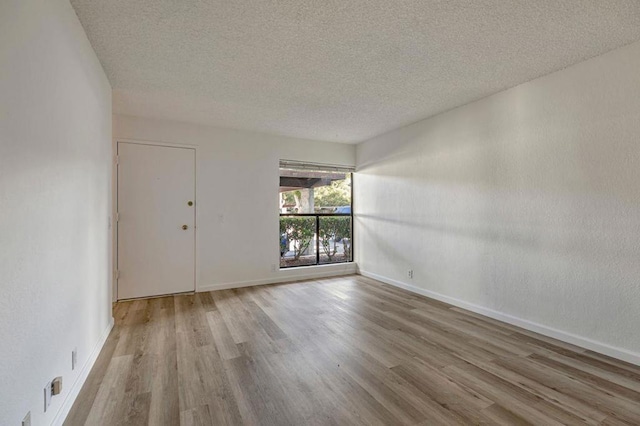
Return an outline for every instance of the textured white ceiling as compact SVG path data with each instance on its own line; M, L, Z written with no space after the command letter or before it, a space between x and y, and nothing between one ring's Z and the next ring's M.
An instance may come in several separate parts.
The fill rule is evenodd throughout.
M163 118L329 141L357 142L480 98L640 39L640 1L634 0L248 0L71 0L92 44L105 69L114 90L114 113Z

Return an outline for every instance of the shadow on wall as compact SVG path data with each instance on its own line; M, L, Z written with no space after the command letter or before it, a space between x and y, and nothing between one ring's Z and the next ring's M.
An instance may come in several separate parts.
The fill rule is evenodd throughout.
M524 249L545 252L551 252L559 256L571 256L587 261L605 264L627 262L633 265L637 264L638 257L634 254L638 249L638 243L631 229L640 229L640 219L635 224L626 224L615 229L598 224L586 225L572 220L569 226L559 223L524 223L514 222L502 224L498 222L499 217L493 216L483 223L476 218L469 219L450 217L445 220L438 221L436 217L428 218L422 216L420 222L403 219L404 214L398 213L394 216L359 213L355 216L362 227L370 223L373 230L384 228L379 222L395 226L399 229L409 229L415 236L425 231L439 233L460 238L497 244L506 244ZM636 217L640 218L640 211Z
M374 220L486 241L498 242L541 251L550 251L564 256L568 255L603 264L621 262L637 263L639 248L634 230L640 229L640 189L627 166L611 170L595 184L586 176L595 166L579 159L585 156L577 147L553 147L553 154L537 158L526 149L498 143L488 143L476 146L474 142L454 143L452 148L426 153L425 148L405 140L399 149L379 162L358 168L356 191L357 202L354 216L364 221ZM405 138L415 137L416 131Z

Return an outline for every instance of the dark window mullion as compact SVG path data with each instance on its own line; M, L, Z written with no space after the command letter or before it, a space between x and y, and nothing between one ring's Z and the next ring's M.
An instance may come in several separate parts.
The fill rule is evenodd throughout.
M320 265L320 253L319 248L320 250L319 243L319 234L320 224L319 215L315 215L316 233L316 265Z

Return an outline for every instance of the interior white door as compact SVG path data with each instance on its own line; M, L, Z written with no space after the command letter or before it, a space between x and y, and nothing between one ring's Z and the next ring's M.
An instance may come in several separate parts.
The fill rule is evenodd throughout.
M119 142L118 147L118 182L117 199L118 221L117 255L118 283L118 299L126 299L195 291L195 149Z

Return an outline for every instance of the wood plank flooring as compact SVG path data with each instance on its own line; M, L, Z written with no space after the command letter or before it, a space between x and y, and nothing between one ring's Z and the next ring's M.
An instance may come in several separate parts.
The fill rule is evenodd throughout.
M640 425L640 368L360 276L347 277L211 292L118 303L114 310L116 324L65 424L74 425L379 425L533 424L546 425L571 424Z

